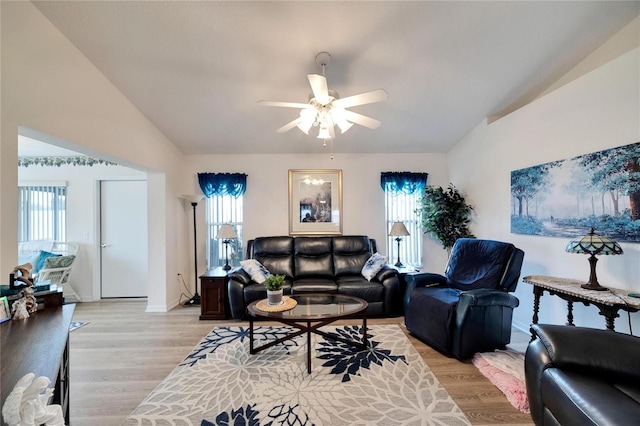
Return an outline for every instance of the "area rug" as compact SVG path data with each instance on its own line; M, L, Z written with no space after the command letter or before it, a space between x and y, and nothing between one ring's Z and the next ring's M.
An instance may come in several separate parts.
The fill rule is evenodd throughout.
M369 349L363 350L316 335L312 337L313 353L311 374L307 373L305 335L275 346L254 355L249 354L249 329L245 327L216 327L135 410L125 421L123 425L301 425L469 425L468 420L427 366L397 325L376 325L368 328ZM260 345L292 331L290 327L264 327L255 328L254 339ZM351 339L361 339L361 326L327 327L321 330Z
M524 371L524 353L509 349L483 353L476 353L472 361L479 371L493 383L500 391L504 393L510 403L521 412L530 413L526 389Z
M74 322L71 322L70 325L69 331L73 331L88 324L90 322L86 321L78 321Z

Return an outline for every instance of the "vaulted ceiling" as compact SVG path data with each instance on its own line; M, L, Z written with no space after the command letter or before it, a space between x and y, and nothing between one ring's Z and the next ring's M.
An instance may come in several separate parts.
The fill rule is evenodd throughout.
M637 16L640 12L640 2L580 1L537 2L533 1L459 2L416 1L256 1L33 1L33 3L96 67L170 139L186 154L271 153L323 153L322 142L295 129L280 135L275 130L297 117L298 109L258 106L259 99L306 103L311 90L305 75L322 71L315 63L316 54L325 50L332 56L326 75L330 87L343 97L380 88L387 90L389 98L384 102L350 108L383 123L376 131L356 125L344 135L338 134L333 144L334 152L369 153L446 152L487 117L503 114L534 98Z

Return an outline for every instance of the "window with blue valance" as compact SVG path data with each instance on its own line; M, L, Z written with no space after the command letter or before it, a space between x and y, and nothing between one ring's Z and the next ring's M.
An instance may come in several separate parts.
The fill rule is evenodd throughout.
M207 198L214 196L229 195L237 198L245 193L246 189L246 184L247 174L241 173L198 173L198 179L201 190Z
M381 186L383 190L393 193L401 193L409 195L416 194L422 194L425 190L428 173L398 172L381 172Z

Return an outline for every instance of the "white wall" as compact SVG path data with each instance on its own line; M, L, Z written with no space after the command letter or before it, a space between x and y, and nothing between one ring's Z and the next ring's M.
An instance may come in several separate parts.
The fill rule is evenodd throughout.
M232 172L247 173L247 191L244 197L244 221L243 230L245 240L261 236L274 235L288 235L289 230L288 201L288 169L341 169L343 173L343 235L367 235L377 240L379 251L386 253L385 243L388 231L385 224L384 193L380 185L380 172L389 171L428 172L428 184L445 185L449 182L445 154L335 154L332 161L328 152L326 154L304 155L299 154L277 155L259 155L187 156L187 171L192 181L192 192L198 193L197 172ZM442 271L446 262L446 252L430 239L425 237L423 266ZM204 207L198 206L198 229L205 229ZM205 246L198 255L199 260L205 258Z
M547 275L588 280L589 266L586 257L564 253L568 239L510 234L510 171L640 141L640 48L636 47L581 76L517 111L489 125L482 123L448 154L451 180L466 194L476 213L472 228L477 237L509 241L526 251L522 275ZM620 243L624 250L624 256L601 257L596 270L601 285L640 291L640 244ZM532 319L533 305L532 286L521 282L516 292L521 304L514 312L514 324L527 331ZM541 301L540 322L562 324L566 322L566 303L555 297L545 294ZM575 324L605 329L604 319L593 306L585 307L581 304L574 307ZM628 332L627 314L623 312L616 324L616 330ZM640 333L640 315L631 314L634 333ZM637 18L634 31L636 46L640 39Z
M63 165L59 167L53 166L33 166L26 167L19 167L18 172L19 183L28 184L33 181L45 182L50 181L67 181L67 203L66 207L67 227L67 241L78 243L79 247L77 257L70 275L69 282L82 301L96 300L100 298L100 294L94 294L94 274L99 272L99 254L99 225L95 220L96 215L92 214L93 208L97 204L96 181L108 179L146 179L146 173L125 167L108 165L81 166Z
M148 172L149 240L149 310L165 310L177 303L181 290L174 278L189 258L187 251L174 249L187 245L182 236L186 233L186 214L177 196L184 192L186 181L182 168L182 153L142 114L29 2L0 2L2 47L1 56L1 117L2 127L0 151L1 172L0 179L0 273L6 273L17 263L17 216L15 207L17 202L17 146L19 125L67 142L65 147L82 153L109 160Z

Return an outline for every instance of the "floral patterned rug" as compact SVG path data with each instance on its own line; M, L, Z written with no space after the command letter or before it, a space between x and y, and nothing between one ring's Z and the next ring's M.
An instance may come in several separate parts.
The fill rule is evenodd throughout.
M368 328L369 349L363 350L313 334L312 341L314 352L311 375L306 372L306 336L302 335L254 355L249 354L249 327L219 327L212 330L185 359L134 411L123 425L300 425L469 425L468 420L436 378L397 325L376 325ZM259 345L294 331L290 326L272 327L256 327L254 334L255 344ZM327 327L321 329L354 340L361 340L361 326Z

